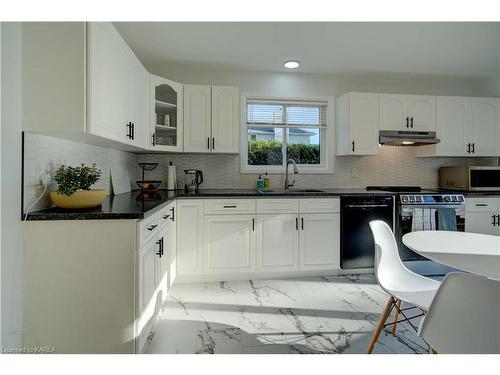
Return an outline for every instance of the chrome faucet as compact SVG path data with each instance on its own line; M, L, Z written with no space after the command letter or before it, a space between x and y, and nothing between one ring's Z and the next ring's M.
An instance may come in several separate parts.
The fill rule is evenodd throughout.
M294 174L298 174L298 169L296 163L293 159L289 159L287 162L286 166L285 177L285 190L287 190L295 184L295 180L294 179L292 183L289 183L289 173L288 175L289 164L293 164L293 170Z

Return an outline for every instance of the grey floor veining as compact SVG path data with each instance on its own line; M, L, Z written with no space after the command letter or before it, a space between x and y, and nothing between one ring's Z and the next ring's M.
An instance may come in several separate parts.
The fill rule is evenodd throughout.
M388 297L376 283L373 275L340 276L263 280L237 281L214 283L180 284L174 285L161 311L156 328L150 339L148 353L177 353L238 354L242 353L263 354L290 354L305 353L309 354L364 353ZM375 353L426 353L428 348L425 342L416 336L411 327L405 323L399 325L395 335L387 330L383 332L375 349Z

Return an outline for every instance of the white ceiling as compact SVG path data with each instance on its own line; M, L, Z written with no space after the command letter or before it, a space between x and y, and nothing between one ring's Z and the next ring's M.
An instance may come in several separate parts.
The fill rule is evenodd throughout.
M499 28L497 23L291 23L205 23L140 22L136 23L114 23L119 31L145 65L164 63L185 63L198 66L265 71L283 71L282 65L285 60L297 58L302 64L298 71L305 73L327 74L384 72L389 73L444 74L471 76L489 76L497 74L497 60L499 56Z

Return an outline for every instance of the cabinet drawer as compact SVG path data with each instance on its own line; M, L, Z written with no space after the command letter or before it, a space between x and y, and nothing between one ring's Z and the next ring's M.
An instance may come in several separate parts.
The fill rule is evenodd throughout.
M204 215L223 214L255 214L255 199L218 199L216 200L204 200Z
M498 210L498 198L494 197L484 197L486 198L478 197L472 198L466 198L466 211L471 212L487 212L494 211Z
M158 218L157 214L155 214L138 222L139 240L139 247L141 247L147 243L151 239L155 237L158 230Z
M294 213L298 213L298 199L257 199L257 213L262 214L277 214Z
M159 226L161 227L173 221L175 213L173 208L174 206L173 204L169 204L163 208L156 214Z
M299 206L300 213L333 213L340 212L340 199L338 198L323 199L315 198L311 198L309 199L300 199L300 208Z

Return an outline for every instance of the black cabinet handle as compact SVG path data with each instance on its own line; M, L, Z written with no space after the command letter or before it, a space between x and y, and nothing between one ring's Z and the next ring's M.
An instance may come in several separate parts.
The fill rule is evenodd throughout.
M472 151L471 151L474 155L475 151L475 143L472 143Z
M163 219L167 220L170 216L171 215L165 215L164 214Z
M223 208L237 208L237 206L235 205L224 205Z
M156 252L156 256L157 254L161 259L162 254L161 247L161 240L159 240L155 243L158 245L158 252Z
M471 143L468 143L467 146L467 153L469 153L470 155L471 149Z
M164 238L163 236L160 240L160 248L161 256L165 255L164 254Z
M252 218L252 231L256 230L255 229L255 218Z
M215 148L215 139L216 138L212 137L212 150L216 149Z
M492 215L492 223L490 223L494 226L496 226L496 216L498 215Z
M207 137L207 149L211 150L210 149L210 137Z
M152 225L146 229L149 231L152 231L158 226L156 225Z
M298 229L298 219L296 216L295 221L295 225L297 231Z
M355 150L355 142L353 139L352 144L352 152L356 151Z
M157 145L155 143L155 133L153 133L152 136L152 146L153 146Z
M301 221L301 230L304 230L304 219L302 216Z
M131 127L132 131L132 140L135 140L135 123L132 123L132 129Z
M170 217L172 222L176 221L175 220L175 207L173 207L170 209L171 213L171 217Z
M410 122L410 127L413 128L413 124L414 120L412 116Z
M406 117L406 126L408 129L409 125L409 117Z
M132 123L130 122L126 124L127 129L127 133L126 135L129 139L133 139L132 130Z

